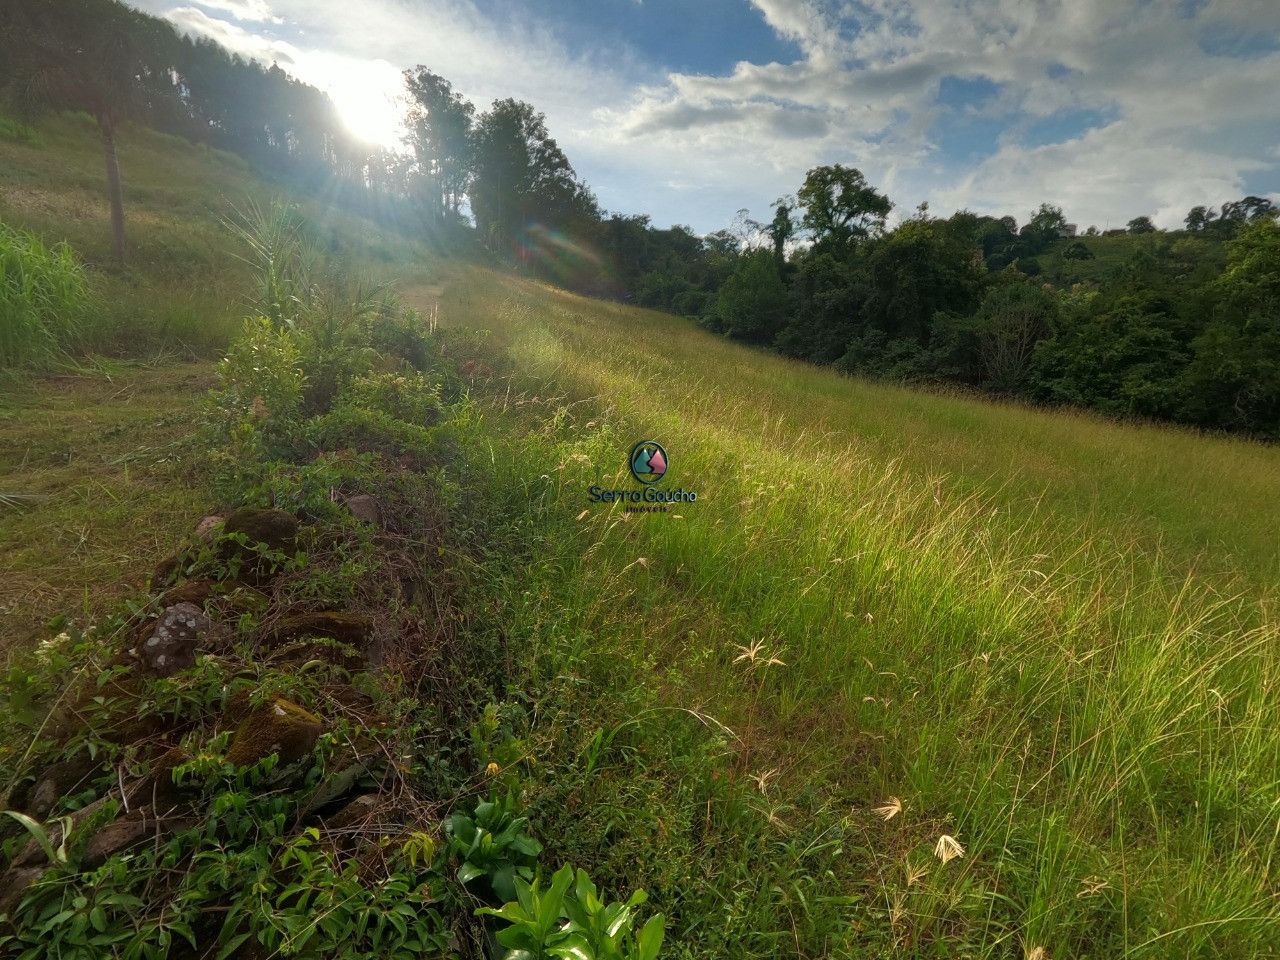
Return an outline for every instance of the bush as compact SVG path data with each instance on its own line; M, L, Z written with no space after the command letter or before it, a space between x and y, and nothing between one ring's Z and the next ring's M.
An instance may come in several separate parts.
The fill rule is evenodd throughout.
M298 345L293 335L286 330L274 327L268 318L247 319L242 335L219 365L220 390L216 396L217 405L229 426L249 419L267 433L284 433L298 416L305 380Z
M413 309L380 309L369 324L369 338L371 346L378 351L401 359L418 370L426 369L438 360L438 354L425 320Z
M438 419L441 406L440 387L420 374L404 375L384 373L358 377L349 384L342 397L343 403L383 412L401 421L421 426L430 425Z
M34 234L0 224L0 366L46 369L80 340L89 299L88 286L83 267L69 246L63 243L48 247Z
M212 394L211 456L215 466L215 485L231 492L260 482L270 460L290 450L301 432L300 412L305 378L296 337L287 330L275 328L265 317L247 319L242 333L218 367L220 388Z
M330 412L307 421L307 438L317 450L350 450L360 453L373 453L421 470L442 460L441 446L445 439L442 427L427 428L403 421L380 411L347 404L339 404Z

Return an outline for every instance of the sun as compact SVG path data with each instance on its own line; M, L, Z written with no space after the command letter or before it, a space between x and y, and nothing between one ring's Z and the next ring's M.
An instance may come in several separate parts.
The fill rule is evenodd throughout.
M403 83L401 71L385 60L360 60L346 56L323 55L306 64L308 80L327 92L343 122L354 136L367 143L398 151L403 149L404 123Z
M404 132L403 115L397 91L371 84L344 84L330 94L344 123L355 136L364 141L389 149L401 149Z

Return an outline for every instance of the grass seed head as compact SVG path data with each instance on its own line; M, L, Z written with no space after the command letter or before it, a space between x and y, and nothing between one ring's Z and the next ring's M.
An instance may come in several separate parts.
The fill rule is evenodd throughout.
M965 849L955 838L949 835L940 835L934 849L934 855L945 864L956 858L962 858L965 854Z
M895 796L891 796L885 803L875 808L872 810L886 822L892 819L903 811L903 805L901 800Z

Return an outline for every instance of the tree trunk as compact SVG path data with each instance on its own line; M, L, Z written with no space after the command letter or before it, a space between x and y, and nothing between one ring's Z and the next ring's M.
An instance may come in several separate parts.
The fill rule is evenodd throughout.
M117 261L123 264L125 259L125 227L121 179L115 143L114 123L110 117L103 115L98 118L102 138L106 168L111 217L114 250Z

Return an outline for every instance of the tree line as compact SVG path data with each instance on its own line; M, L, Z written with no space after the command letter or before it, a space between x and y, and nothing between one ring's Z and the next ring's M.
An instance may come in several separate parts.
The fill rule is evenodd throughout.
M695 315L704 326L726 336L853 374L919 383L951 384L1050 405L1085 407L1111 415L1157 419L1280 439L1280 229L1272 202L1256 196L1225 204L1217 212L1195 207L1181 230L1161 231L1140 217L1123 230L1096 231L1075 238L1061 210L1045 203L1020 228L1013 217L980 216L964 210L940 219L923 206L890 230L887 224L892 204L855 169L835 164L812 169L794 197L781 198L765 224L741 215L731 230L704 238L700 258L671 259L635 281L639 302Z
M1259 196L1189 211L1182 231L1159 231L1148 216L1133 218L1124 229L1075 233L1060 209L1045 203L1024 222L961 211L947 218L931 217L926 204L891 228L892 201L852 166L819 165L760 222L744 211L726 228L701 237L688 227L656 228L647 216L605 212L548 130L545 117L527 102L504 98L480 113L448 80L422 65L405 71L407 150L386 152L352 138L326 95L288 76L111 0L20 0L0 33L0 86L20 111L70 107L92 113L102 133L119 255L124 256L123 211L113 138L120 122L136 121L238 153L260 169L364 206L372 214L453 242L477 244L495 256L572 288L692 316L718 334L847 372L914 382L955 384L1012 397L1280 438L1280 232L1272 202Z
M837 164L812 168L794 195L777 199L766 222L755 221L743 210L728 228L701 237L685 226L656 229L647 216L604 212L547 130L545 118L527 103L503 99L481 115L443 79L421 65L405 74L410 97L409 140L432 204L461 224L465 197L480 240L492 251L567 286L688 315L719 334L850 373L921 383L952 384L1026 400L1280 438L1280 230L1272 201L1255 196L1189 212L1182 231L1159 231L1149 217L1136 217L1122 229L1077 233L1057 207L1044 203L1021 225L1012 216L992 217L961 211L947 218L932 217L925 204L890 230L893 203L855 168Z

